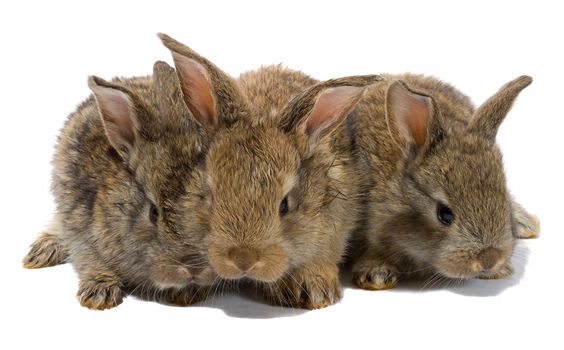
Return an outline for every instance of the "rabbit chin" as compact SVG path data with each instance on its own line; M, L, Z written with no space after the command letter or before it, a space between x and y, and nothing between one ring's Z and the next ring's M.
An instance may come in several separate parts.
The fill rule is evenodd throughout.
M505 260L500 260L496 265L496 266L489 270L483 271L477 262L469 262L461 263L453 265L439 264L439 266L435 266L436 271L442 275L448 278L455 279L469 279L479 277L483 277L492 276L498 274L504 266L506 262Z
M508 269L508 263L512 255L513 249L513 242L509 242L508 244L495 247L480 247L480 249L460 250L450 252L441 256L432 264L437 272L448 278L459 279L466 279L478 277L483 278L488 278L488 276L501 276L504 270Z

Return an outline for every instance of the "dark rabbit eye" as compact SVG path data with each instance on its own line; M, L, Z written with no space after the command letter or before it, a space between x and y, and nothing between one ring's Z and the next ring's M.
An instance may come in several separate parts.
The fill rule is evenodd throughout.
M439 221L443 224L447 226L451 224L454 219L454 215L451 209L447 206L441 203L439 203L437 209L437 216Z
M157 209L155 205L151 203L149 215L149 218L152 224L156 225L159 214Z
M279 212L280 216L284 216L288 213L289 209L288 201L288 197L287 194L281 202L279 208Z

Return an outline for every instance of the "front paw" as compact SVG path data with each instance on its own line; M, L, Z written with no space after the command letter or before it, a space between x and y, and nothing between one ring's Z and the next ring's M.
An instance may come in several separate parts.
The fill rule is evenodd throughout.
M514 269L510 263L506 263L500 270L493 273L487 273L481 274L477 277L480 279L490 280L499 279L505 278L513 274L514 270Z
M364 262L353 267L353 282L360 288L370 290L382 290L395 288L399 279L399 275L396 269L390 266L384 265L380 265L376 262L369 263Z
M276 282L271 288L269 292L269 299L274 305L310 309L318 309L327 307L337 302L342 296L337 265L332 266L318 266L303 268L294 271L280 281Z
M93 310L103 310L112 308L122 303L124 295L121 283L114 275L104 273L97 275L92 278L81 280L77 294L77 298L81 305Z
M158 301L164 304L183 307L192 305L199 302L206 300L209 291L208 287L193 286L189 286L181 289L171 289L164 291Z

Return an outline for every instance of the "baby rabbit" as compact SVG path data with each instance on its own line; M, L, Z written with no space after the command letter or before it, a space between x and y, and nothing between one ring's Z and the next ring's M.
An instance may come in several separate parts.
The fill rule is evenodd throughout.
M510 275L513 271L510 261L516 239L537 236L539 228L537 220L511 199L506 186L501 154L495 142L497 130L520 92L533 81L529 76L522 76L508 83L476 110L467 97L451 86L432 78L407 74L385 76L386 82L369 89L356 110L358 144L364 160L368 176L366 189L368 216L361 234L363 251L352 266L355 284L364 289L380 289L393 288L400 278L412 275L431 275L459 279L476 277L489 279L500 278Z
M338 268L349 234L356 226L360 202L357 195L359 181L349 125L339 127L362 96L366 86L380 80L380 76L360 76L331 80L311 87L283 105L302 88L313 83L310 78L271 68L258 79L243 76L237 84L214 65L187 47L164 34L160 34L161 41L171 50L180 78L182 88L193 100L187 104L194 116L204 127L208 136L214 138L206 155L207 183L210 193L210 232L208 242L208 261L220 278L228 280L251 280L262 286L269 301L279 305L316 309L335 303L341 296Z
M180 305L187 305L203 299L206 294L206 286L211 285L216 276L207 263L207 250L204 242L209 230L207 202L202 189L206 180L204 176L204 154L208 138L199 131L184 103L177 76L173 68L162 62L156 62L153 77L118 79L108 82L96 77L89 77L88 84L94 95L81 104L68 119L59 137L53 162L52 189L57 205L53 223L34 243L24 261L25 268L37 268L55 265L70 261L78 273L80 281L77 297L81 305L93 309L107 309L117 306L127 294L133 294L145 299Z

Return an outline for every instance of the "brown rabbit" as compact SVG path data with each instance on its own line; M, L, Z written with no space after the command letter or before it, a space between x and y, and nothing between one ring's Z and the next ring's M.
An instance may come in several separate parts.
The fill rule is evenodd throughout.
M162 62L156 62L153 77L118 79L108 82L96 77L90 77L88 83L94 95L83 102L67 121L59 137L53 162L52 190L57 204L56 214L49 229L39 237L24 260L24 267L37 268L71 262L79 275L80 281L77 297L82 305L92 309L105 309L117 306L125 295L129 293L151 300L180 305L187 305L205 298L206 287L214 281L215 275L207 263L207 251L204 240L209 230L207 200L201 190L204 182L204 154L208 138L199 131L184 103L177 76L173 68Z
M432 78L407 74L386 76L386 83L375 86L368 91L356 110L358 143L366 166L367 186L362 192L367 194L367 218L360 237L363 250L352 266L355 284L364 289L380 289L393 288L399 279L415 275L428 275L459 279L475 277L484 278L501 278L513 273L510 260L516 238L526 238L538 235L538 221L510 198L506 185L501 154L495 142L497 130L520 91L531 83L531 77L523 76L508 83L476 110L467 97L451 86Z
M274 303L293 307L320 308L336 302L341 296L337 264L343 255L348 235L355 227L360 203L357 196L359 179L355 170L354 143L350 136L351 129L339 126L361 97L366 86L381 80L378 76L353 77L331 80L311 87L283 106L291 96L313 82L310 78L290 74L283 78L271 67L272 81L243 77L236 83L211 63L187 47L164 34L160 34L161 41L171 50L185 95L191 96L190 111L214 139L206 155L207 177L211 201L210 233L208 243L208 261L217 274L225 280L251 280L264 287L268 299Z

